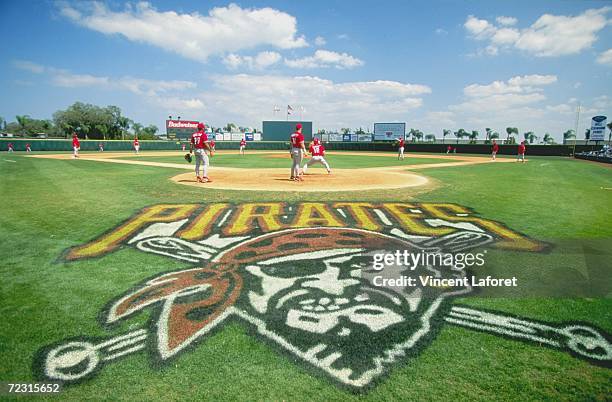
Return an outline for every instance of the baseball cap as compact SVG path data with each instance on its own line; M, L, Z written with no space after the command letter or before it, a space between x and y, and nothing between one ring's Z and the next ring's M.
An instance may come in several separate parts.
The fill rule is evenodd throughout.
M298 130L302 128L302 124L301 123L297 123L299 124L296 124L296 130Z
M204 123L200 122L200 124L199 122L197 126L198 128L199 129L204 129L206 127Z

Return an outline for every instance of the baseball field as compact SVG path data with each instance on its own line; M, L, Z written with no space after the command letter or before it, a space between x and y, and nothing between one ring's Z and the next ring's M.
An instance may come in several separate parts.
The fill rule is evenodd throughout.
M329 152L330 176L319 166L309 169L302 182L288 181L291 160L286 152L218 152L211 160L210 183L196 183L193 168L178 152L146 152L83 153L75 160L70 153L3 153L0 157L1 194L0 233L1 277L0 376L4 381L60 383L62 400L322 400L610 400L612 379L612 279L612 169L608 166L561 157L529 157L525 164L508 157L408 153L404 161L389 153ZM433 277L515 278L517 286L479 287L475 282L460 288L378 289L365 282L369 252L405 249L482 253L485 263L464 272L431 270Z

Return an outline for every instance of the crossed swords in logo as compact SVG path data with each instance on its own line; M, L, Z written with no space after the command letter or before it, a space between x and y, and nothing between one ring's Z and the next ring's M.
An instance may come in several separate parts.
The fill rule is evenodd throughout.
M554 324L539 322L500 313L476 309L466 306L454 305L443 318L445 322L465 328L541 345L566 351L575 356L600 365L608 366L612 365L612 345L605 334L596 328L583 324ZM71 383L93 376L97 370L104 365L140 351L146 348L150 335L148 328L141 328L97 342L85 340L73 340L45 350L42 360L45 379ZM217 235L213 235L207 245L200 243L195 243L173 237L168 236L138 236L129 242L141 250L172 257L185 261L195 262L208 260L227 244L245 239L245 237L221 240ZM463 231L432 240L438 244L450 244L450 251L458 251L465 247L465 243L472 243L470 247L474 247L474 239L480 245L491 242L492 238L487 234ZM396 235L402 235L401 231L394 229Z

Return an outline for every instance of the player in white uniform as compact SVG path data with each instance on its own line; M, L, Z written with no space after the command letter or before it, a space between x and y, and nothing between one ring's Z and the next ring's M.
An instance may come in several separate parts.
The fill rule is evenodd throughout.
M402 138L398 138L397 142L398 146L398 160L403 160L404 158L404 139Z
M324 157L325 153L325 148L320 142L318 138L314 138L313 142L310 144L309 151L312 156L304 165L302 170L304 174L307 172L307 168L312 165L318 163L324 165L326 169L328 174L331 174L331 170L327 162Z

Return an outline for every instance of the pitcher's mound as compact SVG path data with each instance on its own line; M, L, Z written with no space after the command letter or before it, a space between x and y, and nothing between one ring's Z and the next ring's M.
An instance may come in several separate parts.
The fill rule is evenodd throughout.
M304 181L296 182L289 180L289 169L245 169L214 167L208 175L213 182L205 183L198 183L193 172L180 174L171 179L180 184L195 186L203 188L209 188L231 190L322 192L331 191L352 191L402 188L424 186L429 182L426 177L409 172L399 171L391 171L368 169L337 169L328 174L322 169L313 169L303 176Z

